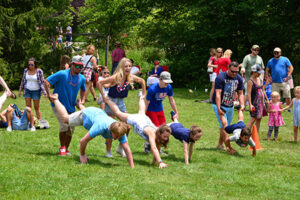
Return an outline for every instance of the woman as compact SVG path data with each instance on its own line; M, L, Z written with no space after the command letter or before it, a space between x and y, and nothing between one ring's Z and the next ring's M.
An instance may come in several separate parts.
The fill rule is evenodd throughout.
M60 64L60 70L62 70L69 69L70 59L71 58L67 55L63 55L62 57L61 55Z
M211 87L209 102L212 102L212 98L214 90L215 82L215 80L217 76L218 62L218 58L220 58L222 54L222 48L218 48L216 52L216 50L215 48L211 48L210 51L210 58L208 62L208 68L212 68L212 73L209 74L210 80L210 81L212 84L212 89ZM217 53L218 51L218 55Z
M251 74L250 79L247 83L247 99L249 103L249 107L250 113L251 118L247 125L247 126L251 131L251 129L253 125L255 121L256 123L257 131L259 134L260 123L263 116L267 116L267 111L266 113L264 98L268 99L264 89L263 86L263 81L258 77L265 72L262 69L259 65L253 65L251 68ZM265 85L266 86L268 85L268 81Z
M113 75L105 79L101 80L97 83L97 88L98 88L100 92L102 97L106 96L103 91L103 86L110 85L109 91L108 93L108 97L116 104L121 111L127 113L127 110L123 99L127 97L130 86L133 87L133 83L136 82L141 84L142 86L142 91L144 96L146 93L146 87L144 79L141 78L134 75L130 74L132 63L129 59L125 58L122 58L119 63ZM107 150L106 156L108 157L112 157L111 152L111 146L112 140L108 139L106 140ZM110 108L106 104L105 109L106 113L110 116L114 118L114 114ZM120 155L124 156L125 154L121 146L119 146L117 150L117 151Z
M231 62L231 58L230 60L232 53L233 52L229 49L227 49L224 53L224 55L220 58L218 60L218 72L217 74L221 73L219 72L224 72L228 70L228 67Z
M81 72L85 77L86 81L86 88L85 95L85 99L83 103L85 103L86 99L90 89L93 85L93 73L94 69L97 69L97 63L96 59L94 55L95 51L95 49L94 45L89 45L86 50L86 54L84 57L84 67ZM96 95L94 93L94 99L96 99Z
M159 82L159 78L162 71L163 73L163 68L159 65L160 63L159 61L155 61L154 64L155 66L152 71L150 75L147 80L147 85L148 87L155 83L158 83Z
M41 118L40 106L39 108L41 93L43 93L46 97L46 92L43 84L44 82L44 78L42 69L38 68L35 58L30 58L28 61L28 67L24 69L23 77L21 82L18 96L21 97L21 93L23 89L23 97L25 98L26 106L31 108L32 106L31 100L33 100L35 110L37 119L40 120Z

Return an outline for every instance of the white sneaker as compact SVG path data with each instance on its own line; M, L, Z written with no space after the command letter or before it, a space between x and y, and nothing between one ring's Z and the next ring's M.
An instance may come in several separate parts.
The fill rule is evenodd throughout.
M12 132L12 127L9 126L5 129L9 132Z
M126 155L123 148L119 145L116 151L116 152L122 156L122 157L126 157Z
M30 129L31 132L35 132L36 130L35 126L32 126Z
M113 157L111 153L111 151L107 151L105 157L112 158Z

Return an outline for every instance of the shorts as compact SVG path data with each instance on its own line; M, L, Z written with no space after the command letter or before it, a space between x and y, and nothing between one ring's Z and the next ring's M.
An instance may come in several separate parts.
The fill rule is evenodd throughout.
M214 72L210 74L209 73L210 82L215 82L216 76L217 78L217 74Z
M221 106L222 109L226 111L224 117L225 115L225 117L227 121L227 126L230 125L232 120L233 116L234 107L229 107ZM222 128L223 128L222 121L221 123L220 117L218 113L217 105L215 104L212 105L213 109L213 110L216 116L219 123L219 127Z
M88 67L84 67L81 71L81 74L83 74L87 82L88 81L92 81L92 77L93 69Z
M159 127L161 125L166 124L166 121L165 116L163 111L156 112L152 111L146 111L146 114L151 120L155 125L155 126Z
M58 38L57 40L58 44L62 44L63 40L62 42L62 38Z
M25 91L23 95L24 98L30 98L34 100L40 100L41 94L41 92L40 88L39 90L31 90L25 89Z
M57 112L55 107L52 107L53 112L55 115L59 123L59 132L68 132L68 133L71 137L73 133L75 129L75 127L74 126L70 126L67 124L62 122L61 118L60 117Z
M66 37L66 41L71 42L72 38L71 35L67 35Z
M82 110L80 111L75 112L70 115L69 116L69 126L75 127L76 126L82 126L83 124L83 114Z
M127 112L126 106L125 105L124 98L115 98L109 97L111 101L112 101L118 106L119 110L123 112ZM105 112L110 115L113 115L113 113L109 106L106 103L105 108Z
M273 81L272 86L272 92L275 91L277 91L280 95L281 90L283 94L282 97L285 98L291 98L290 87L288 83L286 82L278 83L274 83Z
M141 136L144 140L148 141L149 140L148 135L147 136L144 132L144 129L148 127L152 127L155 131L157 128L151 121L150 118L145 115L137 114L129 114L127 119L127 123L133 126L134 127L134 131Z
M25 109L22 116L18 119L14 111L13 112L12 125L12 129L15 130L28 130L30 125L29 121L28 121L26 109Z

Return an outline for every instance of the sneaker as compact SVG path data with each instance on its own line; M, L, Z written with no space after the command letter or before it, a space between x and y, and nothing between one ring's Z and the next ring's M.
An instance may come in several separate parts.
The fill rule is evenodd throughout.
M288 109L288 112L292 112L292 110L290 109Z
M111 151L107 151L105 157L112 158L113 157L111 153Z
M123 157L126 157L126 155L123 148L119 145L116 151L117 153Z
M174 111L173 111L170 112L171 116L171 120L174 121L173 115L174 117L175 113Z
M71 153L67 150L66 149L66 154L67 156L71 156Z
M160 151L160 155L166 155L168 154L161 149Z
M150 153L151 151L151 147L149 143L147 142L145 143L144 144L144 152L146 153Z
M64 147L60 147L59 152L59 156L66 156L66 147L62 146Z
M30 129L31 132L35 132L36 130L35 126L32 126Z
M9 126L5 129L9 132L12 132L12 128L13 127Z

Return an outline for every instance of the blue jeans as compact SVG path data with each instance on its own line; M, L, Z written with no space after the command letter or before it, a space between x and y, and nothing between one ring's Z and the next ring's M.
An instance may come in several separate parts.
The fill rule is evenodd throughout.
M23 94L23 97L26 98L30 98L34 100L40 100L41 94L41 89L37 90L31 90L25 89L25 94Z
M234 107L229 107L221 106L222 109L225 110L224 117L225 117L227 121L227 125L230 125L232 120L233 116ZM219 123L219 127L222 128L223 128L223 127L220 117L218 113L217 105L216 104L212 104L213 110L216 116Z
M20 119L18 119L15 113L15 111L13 111L12 125L12 129L15 130L28 130L30 125L29 121L28 121L26 109L25 109L23 113L23 114Z

